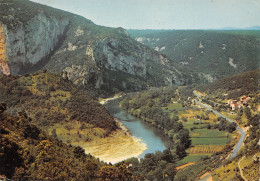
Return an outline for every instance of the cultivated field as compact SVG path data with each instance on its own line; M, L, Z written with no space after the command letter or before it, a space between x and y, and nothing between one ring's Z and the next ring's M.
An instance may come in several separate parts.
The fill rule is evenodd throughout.
M189 153L192 154L210 153L213 153L221 151L224 147L223 145L200 145L192 147L189 149Z

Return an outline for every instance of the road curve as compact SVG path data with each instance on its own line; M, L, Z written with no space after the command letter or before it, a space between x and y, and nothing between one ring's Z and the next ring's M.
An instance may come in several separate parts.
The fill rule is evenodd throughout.
M236 129L239 131L240 135L241 135L239 140L235 146L234 150L233 150L231 155L230 158L234 158L237 154L237 153L241 147L243 142L246 135L244 131L236 124L237 125ZM230 122L234 122L233 120L223 115L217 111L213 109L209 106L205 104L204 104L197 99L201 97L196 91L193 91L194 95L198 96L196 97L198 98L194 99L196 103L202 106L216 114L224 118L228 121Z

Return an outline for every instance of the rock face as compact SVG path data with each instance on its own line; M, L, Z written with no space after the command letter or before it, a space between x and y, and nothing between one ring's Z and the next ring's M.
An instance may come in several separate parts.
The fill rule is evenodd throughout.
M110 38L106 39L98 42L94 44L92 49L93 53L93 60L95 60L98 66L111 70L116 71L122 71L130 74L139 76L144 77L146 76L146 68L145 55L144 53L135 55L131 55L130 51L134 51L129 47L129 44L123 43L123 42L116 39ZM140 51L137 48L136 51Z
M19 74L23 69L27 69L31 66L35 65L45 57L49 55L54 49L55 45L59 42L59 38L64 32L66 27L69 23L68 19L59 20L54 17L47 18L44 13L38 13L35 17L25 24L23 24L18 28L14 30L8 30L4 24L2 27L7 30L4 33L5 38L6 56L10 70L11 74ZM7 74L6 72L0 70L0 72ZM3 64L2 67L3 70Z
M10 69L7 61L6 54L6 48L5 41L6 43L5 34L5 26L1 24L0 25L0 73L5 73L3 74L9 75L10 73Z
M65 77L80 86L91 86L97 89L104 87L111 89L115 88L119 90L127 89L127 87L131 87L135 90L140 90L142 86L138 85L133 85L134 82L130 83L128 79L135 79L152 80L155 76L157 80L157 85L169 85L176 84L181 85L185 84L185 80L182 78L182 74L170 64L170 60L164 56L136 42L128 37L124 39L109 38L96 41L90 41L86 48L84 57L80 64L76 62L69 66L62 68L63 73ZM69 50L66 47L63 51L63 55L67 54ZM153 75L157 70L162 74ZM52 59L49 64L54 65L53 60ZM54 66L47 65L47 68Z

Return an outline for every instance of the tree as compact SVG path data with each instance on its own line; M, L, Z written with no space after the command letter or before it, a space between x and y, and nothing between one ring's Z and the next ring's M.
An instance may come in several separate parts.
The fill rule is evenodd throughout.
M74 148L73 152L75 157L78 158L85 158L86 154L85 155L85 151L82 147L78 146Z
M168 163L173 162L173 158L170 150L169 149L165 149L162 154L162 155L161 159L166 161Z
M125 99L123 99L120 103L123 108L127 110L129 109L129 102Z
M8 140L7 138L2 138L0 135L0 162L1 164L0 169L0 173L3 174L9 178L11 179L15 172L15 169L22 166L23 162L21 155L18 152L19 148L17 144Z
M174 164L172 163L168 163L166 166L166 167L163 171L164 178L168 178L168 180L173 180L176 173L176 168Z
M232 122L232 123L228 125L227 130L231 133L236 130L237 125L235 124L237 123Z
M126 164L120 164L118 167L114 166L105 166L101 167L100 171L98 173L98 180L102 181L105 180L117 181L126 180L131 180L132 176L131 172L129 172L129 171Z
M25 126L23 133L24 133L24 137L26 138L30 137L30 138L38 140L39 138L40 131L36 126L32 125L29 125L29 124Z
M186 148L189 148L191 144L190 136L189 135L189 131L187 129L183 129L181 130L180 130L177 136L178 139L180 139L180 143Z
M45 140L41 141L39 145L35 148L39 151L37 151L36 162L40 164L45 163L43 162L48 162L52 160L55 160L55 148L52 142L48 140Z
M52 136L55 138L57 138L56 129L53 129L52 132Z
M251 112L249 107L246 107L244 111L247 118L248 119L252 118L251 117Z
M178 145L177 143L176 150L176 154L178 155L179 159L180 159L184 158L187 154L185 150L185 147L179 143Z
M187 122L187 118L185 117L183 117L181 118L183 122Z

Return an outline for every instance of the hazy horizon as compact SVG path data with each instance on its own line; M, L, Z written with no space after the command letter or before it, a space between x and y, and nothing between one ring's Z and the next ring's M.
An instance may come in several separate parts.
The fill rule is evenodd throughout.
M228 0L230 1L222 0L184 0L180 1L176 0L127 0L74 0L73 2L68 0L31 0L33 1L67 11L83 16L92 21L96 24L99 25L111 27L121 27L127 29L205 29L219 29L231 27L234 28L246 28L260 26L260 0Z

